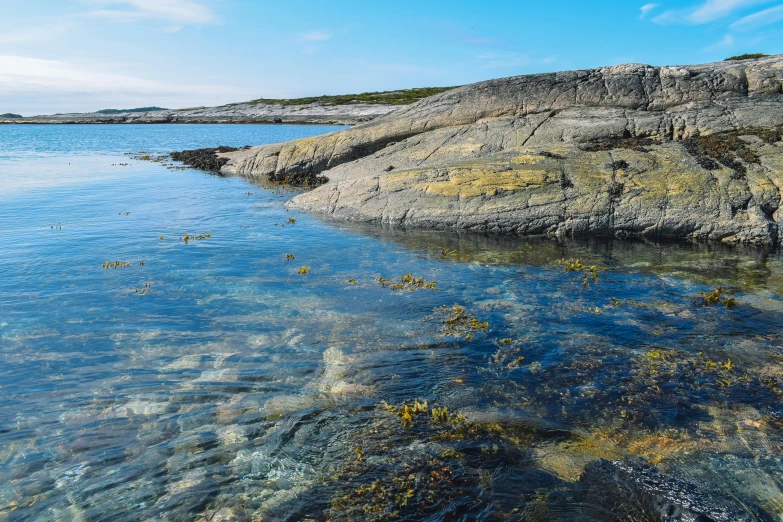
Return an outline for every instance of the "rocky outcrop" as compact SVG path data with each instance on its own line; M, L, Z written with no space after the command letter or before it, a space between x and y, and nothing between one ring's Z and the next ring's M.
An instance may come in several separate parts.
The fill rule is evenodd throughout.
M136 124L171 123L282 123L351 125L368 121L396 110L399 105L365 104L329 105L318 103L312 103L301 105L292 105L249 103L240 103L221 106L171 110L167 109L142 112L133 111L112 113L77 113L11 118L0 114L0 123L71 123L132 123Z
M223 171L244 176L299 182L325 175L329 182L290 201L289 207L320 212L340 219L432 228L458 228L522 234L671 237L755 243L777 243L783 230L783 143L779 140L783 121L783 55L763 59L692 66L658 67L637 64L499 79L453 89L347 130L312 138L229 153Z

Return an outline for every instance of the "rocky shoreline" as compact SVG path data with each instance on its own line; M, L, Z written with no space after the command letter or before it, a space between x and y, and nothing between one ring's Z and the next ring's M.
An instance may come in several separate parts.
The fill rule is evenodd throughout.
M249 124L319 124L352 125L368 121L398 109L399 105L373 104L351 104L330 106L317 103L302 105L287 105L240 103L226 106L171 110L170 109L141 112L120 112L108 114L98 112L48 115L24 117L0 117L0 124L159 124L163 123L198 124Z
M321 176L329 181L289 201L289 208L323 213L335 219L437 229L452 228L525 235L675 238L773 245L781 242L783 231L783 54L759 59L689 66L663 67L636 64L498 79L449 90L352 128L313 138L220 154L226 161L223 173L316 186Z

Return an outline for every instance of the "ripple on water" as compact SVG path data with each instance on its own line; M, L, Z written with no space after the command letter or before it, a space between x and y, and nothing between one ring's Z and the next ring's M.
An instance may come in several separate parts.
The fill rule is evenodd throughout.
M2 194L4 249L0 257L0 516L15 520L117 520L394 519L510 518L524 520L593 520L646 519L657 507L644 483L687 493L692 511L709 504L729 518L758 509L782 521L783 367L783 259L779 253L711 245L651 244L617 241L519 240L443 232L416 232L331 222L301 214L289 225L281 194L258 186L248 195L247 182L137 162L123 171L111 166L119 157L24 154L3 162L2 176L39 176ZM396 290L377 284L376 277L396 280L408 273L437 282L438 289ZM566 272L557 260L576 259L609 268L586 287L580 272ZM738 301L736 309L694 305L694 298L719 286ZM449 311L456 305L488 328L448 328ZM210 134L181 127L182 143L198 142ZM126 269L101 269L107 258L132 262ZM241 141L249 133L214 127L214 131ZM178 238L185 233L212 235L186 244ZM130 130L110 142L121 151ZM153 282L149 295L133 292L145 282ZM91 135L79 146L90 151L97 139Z

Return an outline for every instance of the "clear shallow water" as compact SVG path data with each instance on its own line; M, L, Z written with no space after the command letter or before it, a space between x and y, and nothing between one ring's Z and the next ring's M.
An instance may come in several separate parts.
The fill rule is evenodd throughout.
M709 245L660 245L614 241L566 242L513 240L439 232L409 232L335 223L284 210L290 191L131 159L122 153L270 142L333 131L335 127L198 125L0 127L0 520L125 520L386 519L643 520L651 502L636 486L617 482L602 461L648 462L672 477L696 484L711 498L738 499L782 521L783 260L780 253ZM438 289L393 290L374 281L377 276L395 280L408 273L437 283ZM607 267L585 288L581 272L567 272L556 261L566 258ZM737 307L694 306L693 299L722 285ZM129 261L128 268L103 269L104 261ZM426 399L427 411L400 411ZM454 317L455 304L477 323ZM184 243L183 234L211 236Z

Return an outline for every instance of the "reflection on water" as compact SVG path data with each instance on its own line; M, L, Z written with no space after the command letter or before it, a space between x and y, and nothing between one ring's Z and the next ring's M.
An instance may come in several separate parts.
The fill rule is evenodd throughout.
M507 239L442 232L417 232L333 223L284 210L288 192L138 161L119 168L120 156L70 157L71 166L91 181L49 185L68 170L53 155L6 161L3 182L35 172L40 183L0 195L0 520L326 520L363 519L662 520L662 511L685 510L719 520L783 520L783 339L783 257L777 252L709 245ZM396 280L408 273L437 283L437 289L393 290L378 284L375 277ZM561 258L603 267L595 282L584 286L582 272L564 270ZM737 307L694 305L694 299L721 286ZM130 262L127 268L101 268L104 261ZM184 243L183 234L211 236Z

